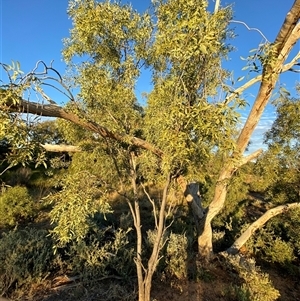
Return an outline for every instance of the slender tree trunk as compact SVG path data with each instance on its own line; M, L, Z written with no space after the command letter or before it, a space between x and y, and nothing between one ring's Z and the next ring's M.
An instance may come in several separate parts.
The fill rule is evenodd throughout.
M135 226L137 236L136 247L136 256L135 261L137 273L138 283L138 289L139 301L144 301L145 295L144 282L143 271L142 256L141 258L142 250L142 241L141 222L140 209L139 205L138 190L136 182L137 177L136 170L135 154L132 152L130 157L131 169L131 178L134 197L134 207L129 200L127 201L130 208L134 223L134 228Z
M159 217L156 237L155 240L152 251L152 253L148 262L148 266L144 281L145 289L145 297L144 301L150 301L152 282L152 278L160 259L159 258L159 253L161 249L164 244L163 240L163 236L166 228L165 227L165 212L167 201L168 192L171 180L171 176L169 174L165 185L159 213Z
M148 261L147 269L144 267L142 261L142 244L141 217L139 203L138 190L136 182L137 177L136 170L135 154L132 152L130 157L131 167L131 174L132 184L134 196L134 207L128 199L128 204L130 208L133 218L137 236L136 250L136 257L135 261L137 273L138 281L138 301L150 301L151 293L152 281L153 275L159 262L159 253L161 249L164 244L163 240L163 236L165 231L165 212L167 201L168 192L171 180L171 176L169 174L163 191L163 195L160 208L158 222L156 230L157 231L151 255ZM156 212L152 213L156 215Z

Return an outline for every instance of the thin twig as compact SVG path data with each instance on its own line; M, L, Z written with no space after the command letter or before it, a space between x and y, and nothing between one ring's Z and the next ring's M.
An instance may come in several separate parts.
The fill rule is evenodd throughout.
M156 206L154 200L152 199L151 198L149 194L146 190L145 186L142 183L141 185L143 188L143 190L151 204L152 204L153 209L153 213L155 221L155 226L157 230L158 227L157 215Z
M236 20L232 20L228 22L235 23L236 23L244 25L249 31L253 30L259 32L261 36L265 39L265 41L269 43L269 41L266 37L259 29L251 27L248 26L245 22Z

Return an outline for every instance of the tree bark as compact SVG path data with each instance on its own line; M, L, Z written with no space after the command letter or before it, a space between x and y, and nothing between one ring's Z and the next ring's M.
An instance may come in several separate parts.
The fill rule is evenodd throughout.
M138 300L141 301L150 301L152 282L152 278L160 259L159 258L159 253L161 250L163 244L162 241L165 230L165 210L167 202L168 192L171 180L171 176L169 174L168 177L164 187L163 193L160 210L159 213L159 218L158 223L157 232L151 255L148 262L148 265L144 281L144 285L145 293L144 300Z
M160 157L164 154L162 151L146 141L137 137L131 136L126 134L122 134L116 133L97 123L89 120L86 115L84 119L71 112L68 112L63 108L54 104L44 105L35 102L27 101L19 97L17 104L16 104L11 100L6 101L5 109L9 110L10 112L14 112L27 113L46 117L50 117L61 118L65 120L69 121L82 127L88 130L98 134L104 138L107 138L126 143L131 144L136 146L150 151ZM0 97L4 95L5 91L2 89Z
M234 243L231 247L226 250L227 253L232 254L237 254L241 248L247 241L255 232L255 231L263 226L268 220L277 215L285 212L291 209L293 209L297 207L300 207L300 203L292 203L290 204L277 206L277 207L270 209L266 212L258 219L250 225L247 229Z
M270 63L264 65L261 83L258 94L246 121L237 140L236 146L237 144L236 150L224 165L224 167L220 172L213 199L209 206L202 225L202 232L198 238L199 254L206 259L209 260L213 252L212 243L212 233L211 222L216 215L220 212L224 205L227 193L227 184L233 175L235 170L243 164L243 160L238 160L244 152L268 102L274 89L284 63L293 47L299 38L300 36L300 24L297 23L300 17L300 0L296 0L293 5L284 22L275 41L274 46L276 51L275 56L270 58Z
M189 183L189 185L183 176L179 176L177 179L177 182L181 188L182 191L184 195L188 205L191 210L192 211L198 235L200 234L200 225L203 218L205 214L205 209L203 208L200 194L199 189L199 184L195 182Z
M81 151L80 147L71 145L59 145L45 144L41 144L41 145L46 151L51 152L79 152Z

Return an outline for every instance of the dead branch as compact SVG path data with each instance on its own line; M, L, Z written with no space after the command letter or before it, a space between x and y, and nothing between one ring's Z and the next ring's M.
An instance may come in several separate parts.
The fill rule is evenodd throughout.
M236 254L247 241L255 232L255 231L263 226L268 220L277 215L283 213L287 212L288 210L300 207L300 203L290 203L292 204L281 205L274 208L270 209L264 213L261 217L251 224L247 229L234 243L230 248L226 250L227 253L232 254Z
M82 151L80 147L71 145L59 145L45 144L41 144L41 145L46 151L51 152L80 152Z

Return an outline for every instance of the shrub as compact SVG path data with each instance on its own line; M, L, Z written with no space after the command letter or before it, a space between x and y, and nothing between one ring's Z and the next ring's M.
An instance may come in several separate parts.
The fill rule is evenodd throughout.
M260 230L257 236L252 237L246 244L247 249L253 253L260 256L263 259L269 262L275 262L284 265L290 263L295 259L294 252L294 247L292 243L283 240L280 236L283 236L283 233L274 233L276 229L276 224L273 224ZM272 225L273 228L274 229L270 229Z
M70 262L69 266L72 270L72 272L80 274L82 280L89 282L91 279L94 280L101 277L112 276L118 276L124 278L130 277L133 273L134 269L133 259L134 255L134 249L130 247L128 242L127 233L121 229L114 231L110 228L105 229L101 229L87 236L86 239L78 242L74 241L70 244L69 248L64 248L64 252L68 253Z
M292 262L295 258L294 253L294 249L291 243L283 241L282 239L278 238L276 238L272 245L266 247L264 251L266 256L269 261L278 263L283 264Z
M47 272L51 269L53 257L52 240L47 236L48 232L44 230L39 230L27 228L26 229L15 231L11 231L7 234L4 234L0 241L0 291L3 295L16 289L25 286L24 291L26 291L26 286L32 284L38 280L44 278Z
M9 188L0 196L0 224L4 225L15 226L18 222L25 221L34 217L35 213L34 207L34 202L28 192L27 188L18 186Z
M257 301L262 301L260 300L268 301L272 301L277 300L280 295L279 291L274 288L268 274L262 273L259 267L255 266L255 260L242 257L238 256L227 256L227 258L234 268L238 273L240 277L244 282L238 291L243 298L237 300L246 300Z
M183 234L179 234L171 233L169 239L166 251L166 257L167 271L172 275L176 276L176 278L181 279L185 279L187 276L187 261L188 257L187 252L188 242L187 237Z
M249 291L243 287L241 287L235 284L233 284L228 287L225 292L226 300L231 301L251 301L251 297Z

